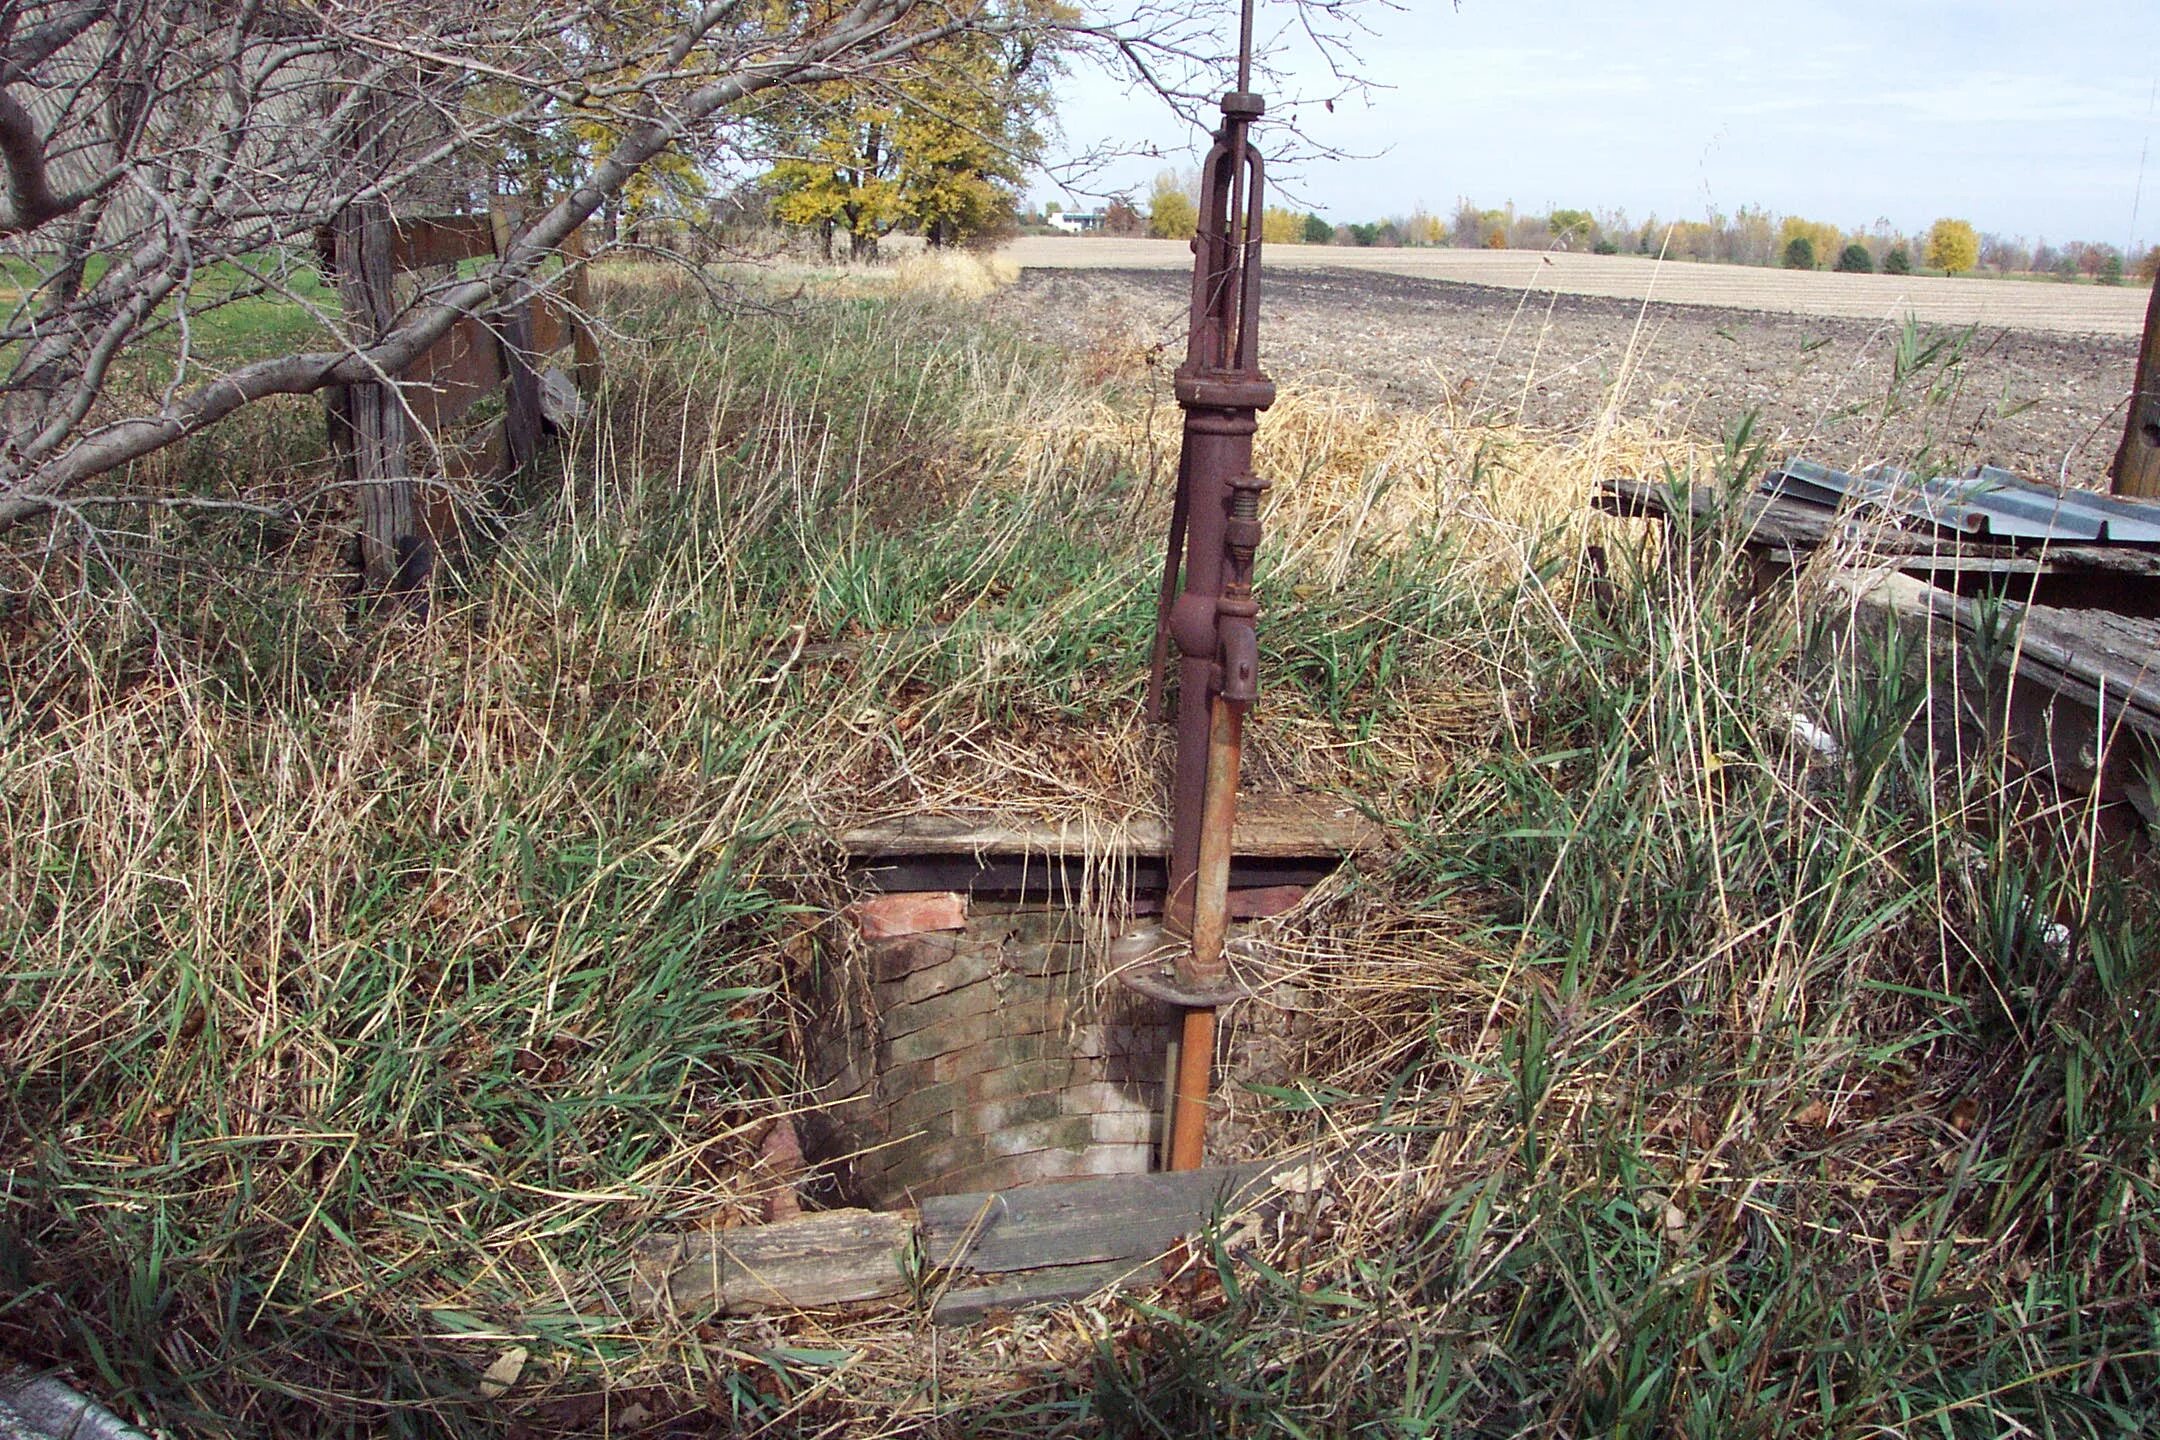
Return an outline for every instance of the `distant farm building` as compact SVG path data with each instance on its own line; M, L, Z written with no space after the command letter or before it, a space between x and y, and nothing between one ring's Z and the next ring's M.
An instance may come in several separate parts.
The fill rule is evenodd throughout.
M1093 233L1103 229L1107 220L1107 213L1099 211L1083 212L1063 212L1050 215L1046 219L1049 225L1067 233L1080 234Z

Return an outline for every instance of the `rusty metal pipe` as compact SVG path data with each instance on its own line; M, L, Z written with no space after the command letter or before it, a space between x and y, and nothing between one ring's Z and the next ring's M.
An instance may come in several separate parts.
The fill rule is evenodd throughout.
M1176 397L1185 417L1179 480L1162 580L1148 690L1149 714L1159 716L1169 646L1177 647L1179 684L1167 886L1161 934L1179 942L1173 977L1157 970L1127 983L1183 1006L1183 1039L1176 1070L1170 1144L1171 1169L1190 1169L1202 1164L1217 1007L1231 994L1227 962L1228 896L1245 716L1257 697L1256 609L1251 588L1253 556L1260 539L1258 497L1267 486L1254 475L1253 452L1259 413L1274 401L1274 385L1258 367L1260 248L1265 198L1264 164L1250 143L1250 126L1266 112L1262 98L1250 92L1252 3L1247 0L1242 19L1238 89L1222 97L1223 122L1204 165L1186 358L1176 373ZM1135 958L1153 965L1160 946Z
M1169 1168L1174 1171L1198 1170L1204 1161L1206 1124L1215 1038L1215 1010L1207 1008L1191 1008L1183 1016L1178 1072L1173 1108Z
M1164 687L1170 639L1169 623L1178 588L1190 500L1189 489L1190 456L1181 448L1170 525L1170 532L1158 595L1155 637L1151 654L1146 695L1145 712L1149 723L1161 723L1166 717Z
M1250 470L1256 409L1195 402L1188 406L1186 446L1191 457L1183 588L1171 608L1169 632L1180 656L1176 754L1171 792L1172 839L1165 907L1165 926L1178 936L1190 936L1206 783L1212 696L1220 686L1219 659L1222 642L1218 620L1226 567L1226 537L1234 496L1227 479ZM1250 394L1265 388L1233 376L1230 382L1180 382L1181 395L1211 395L1215 393Z
M1218 695L1213 702L1207 758L1208 766L1200 838L1190 950L1179 968L1181 982L1198 990L1221 985L1228 973L1224 952L1228 923L1228 894L1241 759L1242 707Z

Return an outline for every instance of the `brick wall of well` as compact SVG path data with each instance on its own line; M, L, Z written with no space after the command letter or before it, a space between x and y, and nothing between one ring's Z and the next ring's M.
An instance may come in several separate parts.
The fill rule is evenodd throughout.
M1090 966L1080 923L1070 910L1038 903L978 902L949 909L959 927L891 934L869 917L854 931L849 954L828 953L811 988L810 1069L826 1107L804 1127L821 1159L846 1156L852 1188L867 1203L886 1208L928 1195L986 1191L1050 1179L1142 1173L1153 1168L1163 1093L1165 1053L1178 1021L1174 1011L1099 979L1100 966ZM915 914L934 910L885 896Z

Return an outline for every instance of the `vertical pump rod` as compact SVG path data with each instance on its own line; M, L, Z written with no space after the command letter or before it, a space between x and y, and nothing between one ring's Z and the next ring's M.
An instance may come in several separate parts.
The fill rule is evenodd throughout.
M1257 414L1274 401L1275 387L1258 366L1261 219L1264 213L1264 165L1250 142L1250 128L1266 111L1261 97L1250 91L1254 0L1245 0L1241 17L1238 88L1221 99L1223 119L1203 169L1186 361L1176 371L1175 394L1184 414L1183 445L1149 686L1151 712L1160 715L1163 674L1171 644L1177 649L1178 696L1165 930L1177 948L1175 988L1186 1009L1173 1123L1171 1167L1198 1167L1213 1053L1215 1006L1232 994L1224 953L1230 865L1245 718L1257 696L1256 608L1252 592L1252 558L1261 538L1260 501L1267 484L1252 472Z

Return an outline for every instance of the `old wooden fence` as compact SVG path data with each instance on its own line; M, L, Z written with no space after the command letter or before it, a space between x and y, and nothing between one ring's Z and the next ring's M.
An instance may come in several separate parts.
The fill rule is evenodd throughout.
M487 313L466 316L392 381L346 386L328 392L329 429L341 479L355 486L359 497L358 551L364 582L370 590L419 591L461 536L470 502L535 459L548 431L549 417L596 384L600 356L590 326L586 255L581 233L572 237L528 298ZM516 209L499 202L485 215L392 217L384 206L357 207L321 237L324 263L335 281L353 344L364 344L388 331L424 284L453 276L458 265L502 255L518 232ZM566 372L558 357L567 347L573 354Z

